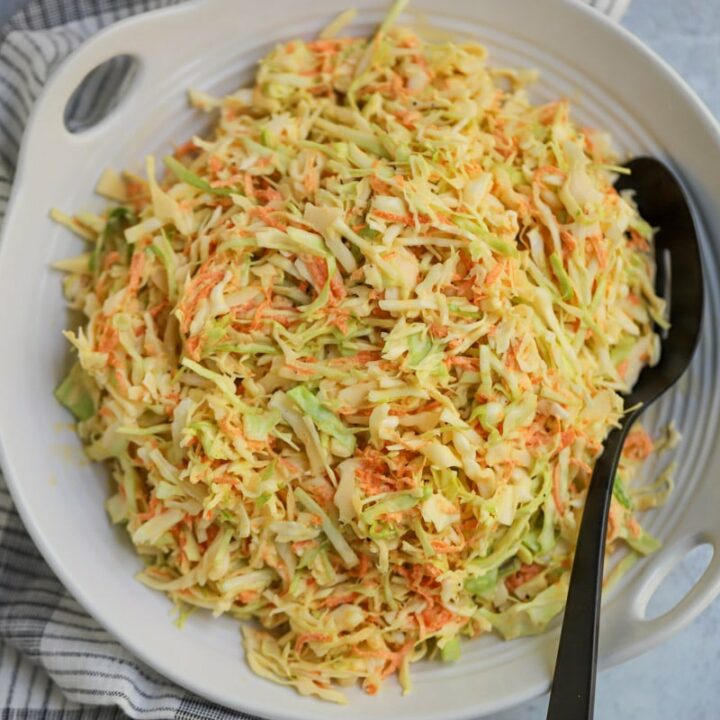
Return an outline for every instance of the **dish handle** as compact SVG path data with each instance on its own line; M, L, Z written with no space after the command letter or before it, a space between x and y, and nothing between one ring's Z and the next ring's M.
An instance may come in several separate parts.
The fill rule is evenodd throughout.
M632 594L622 593L618 603L619 607L613 614L611 634L616 637L630 638L630 643L644 649L669 636L692 621L708 606L715 596L720 579L720 541L715 531L696 533L679 538L660 551L637 581L632 586ZM655 617L647 617L651 599L663 582L687 557L689 553L701 547L709 547L712 552L709 562L700 576L682 598L669 609Z
M93 35L59 65L35 109L42 114L43 134L50 143L59 142L65 144L86 145L97 137L107 135L111 128L115 130L123 123L122 113L117 111L145 86L155 87L162 82L175 64L172 46L157 40L164 36L172 36L175 23L182 23L183 16L198 5L206 4L211 0L191 0L173 8L166 8L134 16L118 22ZM119 56L131 56L135 62L136 72L131 86L124 93L118 104L104 117L91 127L73 133L65 124L66 108L74 93L88 75L104 63Z

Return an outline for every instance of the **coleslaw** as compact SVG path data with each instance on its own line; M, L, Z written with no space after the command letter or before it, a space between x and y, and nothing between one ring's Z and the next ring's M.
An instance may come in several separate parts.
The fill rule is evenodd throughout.
M97 189L117 204L101 214L52 215L88 240L88 252L60 263L68 303L86 316L82 328L66 334L79 359L56 395L74 413L90 459L110 462L117 490L106 505L113 522L123 523L146 566L139 579L173 598L183 614L197 607L255 622L242 624L247 658L256 673L326 700L345 701L340 687L359 683L371 695L392 674L409 690L409 664L427 655L453 661L461 654L461 639L495 630L508 639L539 632L562 610L585 492L604 439L623 414L623 398L644 366L657 361L666 306L654 292L653 230L612 186L618 167L607 135L574 124L567 101L533 105L526 91L534 72L494 68L477 42L430 43L393 23L405 4L398 1L372 38L337 37L352 15L345 13L315 40L282 43L260 62L255 84L222 98L192 90L192 105L217 117L212 135L192 138L164 159L165 173L148 157L145 177L106 171ZM624 448L610 513L608 549L630 548L618 571L659 545L639 524L635 513L662 502L672 487L668 474L651 486L632 486L637 467L655 448L639 425Z

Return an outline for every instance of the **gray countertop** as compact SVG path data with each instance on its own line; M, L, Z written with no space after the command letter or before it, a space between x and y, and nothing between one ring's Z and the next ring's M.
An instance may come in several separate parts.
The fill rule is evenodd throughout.
M720 717L720 597L686 629L648 653L622 665L602 672L598 680L596 719L601 720L714 720ZM633 0L630 8L622 23L673 66L701 97L716 117L720 117L720 0ZM692 556L658 591L659 601L669 610L673 599L678 600L704 568L707 554L699 553ZM543 698L509 711L492 716L492 720L537 720L545 716L547 700Z

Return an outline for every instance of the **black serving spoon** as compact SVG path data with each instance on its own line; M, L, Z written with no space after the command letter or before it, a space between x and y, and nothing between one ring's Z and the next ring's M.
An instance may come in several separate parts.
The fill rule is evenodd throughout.
M657 268L656 291L668 301L670 328L661 334L661 356L657 365L643 370L634 389L625 400L627 410L619 426L609 434L594 469L580 526L546 720L589 720L593 717L601 593L608 513L617 464L627 433L643 410L673 385L683 374L692 359L700 333L703 307L703 277L699 245L692 212L683 189L671 171L659 160L640 156L627 164L632 174L621 176L615 186L619 190L634 189L636 202L643 218L659 230L655 237Z

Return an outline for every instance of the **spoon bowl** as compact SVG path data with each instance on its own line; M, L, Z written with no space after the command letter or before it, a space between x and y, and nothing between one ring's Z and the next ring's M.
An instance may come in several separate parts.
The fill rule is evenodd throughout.
M632 190L642 217L658 230L655 236L656 268L656 290L667 301L669 328L659 330L661 341L661 357L654 366L645 368L625 402L626 411L619 424L608 436L594 468L585 504L577 542L547 716L547 720L580 720L593 718L601 594L608 514L617 465L626 436L639 415L655 400L676 383L690 364L699 340L703 311L703 277L699 243L690 203L679 181L665 164L651 157L638 157L626 164L631 175L622 175L616 184L617 191Z

